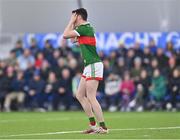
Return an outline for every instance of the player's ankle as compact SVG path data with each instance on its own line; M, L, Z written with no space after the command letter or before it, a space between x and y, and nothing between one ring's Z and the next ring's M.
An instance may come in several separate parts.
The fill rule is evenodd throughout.
M96 126L96 122L90 122L91 127L92 126Z
M96 122L94 117L90 117L89 120L91 126L96 126Z
M107 128L105 124L105 122L100 122L99 125L101 127L106 130L107 130Z

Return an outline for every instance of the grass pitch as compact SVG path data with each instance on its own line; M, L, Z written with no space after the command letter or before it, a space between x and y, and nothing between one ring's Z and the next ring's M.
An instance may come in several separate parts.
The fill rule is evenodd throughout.
M10 113L0 113L0 139L180 139L180 112L152 112L134 113L136 112L124 113L118 112L112 113L106 112L104 113L107 125L110 130L109 134L103 135L102 134L90 135L81 134L79 131L81 131L87 128L88 120L83 112L50 112L46 113L32 112L14 112Z

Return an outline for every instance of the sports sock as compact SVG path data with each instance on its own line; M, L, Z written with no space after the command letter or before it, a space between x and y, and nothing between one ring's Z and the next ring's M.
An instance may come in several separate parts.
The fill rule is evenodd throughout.
M100 122L99 125L101 127L104 129L107 129L107 126L106 128L105 122Z
M96 126L96 122L94 117L90 117L89 119L90 123L90 125L94 126L95 124Z

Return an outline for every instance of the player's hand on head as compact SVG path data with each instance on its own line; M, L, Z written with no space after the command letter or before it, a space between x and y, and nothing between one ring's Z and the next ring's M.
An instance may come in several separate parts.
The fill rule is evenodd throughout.
M77 19L77 14L76 13L72 13L70 21L73 23L75 23L76 19Z

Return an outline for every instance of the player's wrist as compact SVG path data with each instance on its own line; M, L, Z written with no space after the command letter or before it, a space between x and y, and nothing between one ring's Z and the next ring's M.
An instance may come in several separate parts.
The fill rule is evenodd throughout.
M69 24L74 25L75 21L74 20L70 20L69 23Z

